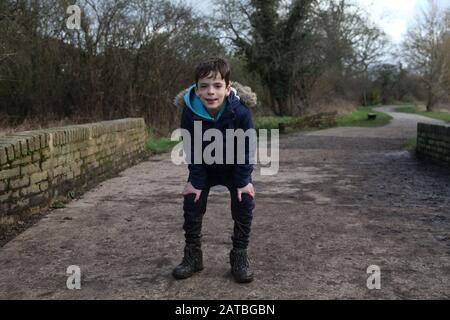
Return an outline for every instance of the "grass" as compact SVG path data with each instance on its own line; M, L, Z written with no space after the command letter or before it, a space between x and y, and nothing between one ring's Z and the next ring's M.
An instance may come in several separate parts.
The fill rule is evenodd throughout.
M445 121L446 122L450 122L450 112L433 112L421 111L417 109L417 107L410 105L406 106L404 106L396 108L395 111L397 112L408 113L417 114L431 118Z
M57 209L61 209L66 207L65 203L61 201L57 200L58 201L54 201L51 205L50 208Z
M373 107L358 107L357 109L350 113L343 115L338 115L336 118L337 127L378 127L386 125L391 121L392 117L384 113L373 111ZM271 117L255 117L254 124L256 129L278 129L279 123L285 123L287 127L291 126L294 127L302 122L303 117L279 117L273 116ZM329 125L324 127L317 127L317 124L313 124L308 126L302 127L302 131L320 130L326 127L330 127ZM377 118L374 120L368 120L368 113L373 113L377 114Z
M402 148L405 150L410 151L415 151L417 146L417 138L410 138L412 139L408 139L404 144Z
M179 143L180 142L175 141L171 141L170 138L164 137L156 137L154 136L151 128L148 128L148 138L146 142L146 148L153 153L156 154L164 153L170 151L175 145Z
M415 108L417 107L411 106L401 106L403 107L399 107L395 108L396 113L397 112L408 113L416 113L419 111Z
M278 129L279 127L278 128L279 123L283 123L290 124L295 122L300 118L294 117L287 117L289 116L281 117L271 116L268 116L264 117L255 117L254 120L254 125L256 130L263 129L268 129L266 130L274 129Z
M344 115L339 115L336 119L337 123L339 127L380 127L388 124L392 119L392 117L384 113L373 111L372 107L365 107L361 106L352 112ZM375 113L377 116L375 120L368 120L368 113Z

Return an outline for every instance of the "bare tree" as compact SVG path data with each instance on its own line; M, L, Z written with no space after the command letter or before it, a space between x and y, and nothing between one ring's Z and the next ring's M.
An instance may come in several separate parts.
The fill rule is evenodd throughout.
M445 71L445 85L447 89L447 97L449 101L450 99L450 9L448 9L445 14L445 24L446 30L444 34L443 45L442 47L442 51L445 56L445 64L446 62Z
M415 24L408 30L406 38L403 44L407 59L411 67L420 74L427 90L427 100L426 105L427 111L432 111L437 102L446 94L444 87L446 71L449 69L449 51L445 49L446 38L448 37L449 27L445 22L446 20L444 12L439 6L435 0L428 0L426 8L421 10L417 15Z
M203 56L224 53L217 39L217 35L193 9L181 3L177 4L169 0L77 0L82 12L81 29L70 30L66 28L67 8L74 1L66 0L0 0L0 113L3 118L13 119L10 124L14 126L28 119L44 125L46 122L66 118L72 122L87 122L141 115L159 133L167 133L174 124L174 115L178 110L172 110L172 99L180 90L192 83L192 68Z
M374 23L369 18L367 13L353 3L345 0L338 0L334 1L322 1L323 8L319 12L317 16L317 37L320 41L324 55L324 62L320 64L326 66L325 72L327 76L334 80L334 94L343 95L348 89L350 80L356 77L360 82L364 104L367 105L367 98L368 72L369 68L379 63L386 54L389 43L385 33Z
M322 92L321 96L345 96L350 82L362 77L367 73L368 67L377 62L384 53L386 38L379 28L369 20L357 6L345 0L284 0L259 1L245 0L218 0L218 26L223 29L224 36L236 49L237 54L243 57L247 64L248 70L257 73L270 96L271 109L277 115L290 115L303 112L306 108L312 106L315 98L312 93L318 87L332 88L326 93Z

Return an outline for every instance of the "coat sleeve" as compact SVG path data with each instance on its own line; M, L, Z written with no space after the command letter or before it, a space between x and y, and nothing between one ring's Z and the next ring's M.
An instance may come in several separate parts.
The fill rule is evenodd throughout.
M193 186L195 189L202 190L206 188L206 183L207 177L206 168L204 164L194 164L194 126L193 117L189 113L186 108L183 108L181 123L181 128L187 130L190 134L191 139L189 147L183 144L185 153L190 155L191 160L188 164L189 176L188 180Z
M245 148L245 164L235 164L234 176L233 177L234 183L238 188L242 188L246 186L252 182L251 175L253 171L253 165L250 160L250 150L254 150L255 146L254 144L250 149L250 144L251 140L246 137ZM253 123L250 110L246 106L245 108L240 121L239 122L238 129L243 129L245 133L249 129L254 129ZM256 144L256 141L252 142Z

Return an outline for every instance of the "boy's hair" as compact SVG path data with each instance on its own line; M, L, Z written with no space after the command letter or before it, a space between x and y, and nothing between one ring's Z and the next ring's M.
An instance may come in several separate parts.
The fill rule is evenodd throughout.
M230 71L231 73L230 67L228 63L225 59L221 58L210 58L201 62L196 66L195 75L195 84L198 85L198 80L207 77L212 71L214 78L219 72L221 76L225 81L227 87L230 81Z

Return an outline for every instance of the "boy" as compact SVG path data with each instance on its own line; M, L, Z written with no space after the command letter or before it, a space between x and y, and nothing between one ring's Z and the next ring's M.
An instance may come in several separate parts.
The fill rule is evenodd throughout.
M237 159L237 152L245 152L245 164L236 161L232 164L226 163L226 152L224 148L222 164L215 163L208 165L202 159L201 164L194 160L194 122L201 122L202 130L198 136L202 136L205 131L212 128L220 130L224 138L225 145L226 129L253 129L253 125L250 110L231 89L230 82L230 67L224 59L218 58L212 58L201 63L196 67L195 76L195 84L185 92L183 99L184 103L181 122L181 128L189 131L191 137L190 155L192 160L188 163L189 175L188 180L183 192L184 200L183 208L184 214L185 247L183 260L173 271L173 276L177 279L185 279L202 270L203 264L201 246L201 231L203 215L205 214L208 195L211 187L218 185L223 185L227 187L231 196L231 209L234 222L234 229L232 238L233 248L230 253L231 274L238 283L247 283L253 281L253 273L250 268L247 254L252 218L252 212L255 206L255 193L251 176L253 167L249 160L249 149L247 141L245 145L245 150L234 151L233 159ZM202 142L202 154L208 143Z

